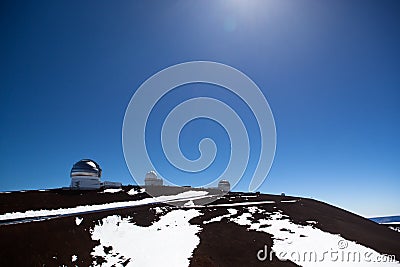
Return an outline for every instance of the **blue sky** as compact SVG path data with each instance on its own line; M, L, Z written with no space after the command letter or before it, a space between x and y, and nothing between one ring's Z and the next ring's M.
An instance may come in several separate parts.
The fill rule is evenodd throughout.
M396 1L311 1L212 1L18 1L1 1L0 6L0 29L2 38L0 44L0 124L0 191L60 187L69 185L69 172L73 163L82 158L92 158L102 165L104 179L133 183L122 152L122 126L125 110L136 89L149 77L167 67L179 63L197 60L215 61L229 65L245 73L258 85L267 99L274 115L277 132L277 148L274 162L268 177L259 190L268 193L278 193L315 198L366 216L394 215L400 213L400 140L400 16L400 3ZM182 146L187 156L195 156L197 150L190 150L191 140L185 147L185 142L192 133L187 129ZM236 190L246 190L249 181L245 179L238 184ZM205 120L197 127L208 128ZM221 165L225 162L222 154Z

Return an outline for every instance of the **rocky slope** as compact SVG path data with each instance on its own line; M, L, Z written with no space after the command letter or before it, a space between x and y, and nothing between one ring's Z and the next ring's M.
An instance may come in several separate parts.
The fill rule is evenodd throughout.
M349 212L315 200L294 197L244 193L230 193L210 204L202 205L203 199L211 197L212 192L191 189L171 190L170 195L159 199L153 198L137 187L124 187L123 190L89 191L72 191L58 190L0 193L0 266L209 266L400 266L400 233ZM159 200L182 205L178 207L166 204Z

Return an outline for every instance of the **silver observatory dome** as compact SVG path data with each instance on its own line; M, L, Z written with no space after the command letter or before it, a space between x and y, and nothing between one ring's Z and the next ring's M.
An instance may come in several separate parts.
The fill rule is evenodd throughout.
M99 165L94 161L90 159L82 159L74 164L71 170L70 175L71 179L73 177L82 176L95 177L100 178L101 176L102 171Z

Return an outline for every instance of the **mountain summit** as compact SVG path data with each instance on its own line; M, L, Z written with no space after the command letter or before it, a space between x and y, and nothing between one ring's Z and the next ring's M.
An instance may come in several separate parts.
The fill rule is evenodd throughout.
M322 202L311 199L255 193L229 193L210 204L203 205L205 198L213 197L211 191L189 188L180 189L158 197L150 197L144 190L137 187L128 186L121 189L112 189L89 191L50 190L0 193L0 266L400 266L400 233L372 221Z

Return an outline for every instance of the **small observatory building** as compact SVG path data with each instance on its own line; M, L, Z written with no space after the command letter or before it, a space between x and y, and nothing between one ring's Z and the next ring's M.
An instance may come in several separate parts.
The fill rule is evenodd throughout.
M163 186L163 180L157 177L157 173L156 175L155 171L151 171L147 173L146 172L145 181L145 186Z
M229 181L225 180L220 180L222 181L219 181L218 185L218 189L225 192L229 192L230 190L230 185Z
M70 189L79 190L96 190L102 188L119 188L123 185L118 182L114 182L106 181L102 182L100 181L102 170L98 164L94 160L88 159L82 159L74 164L71 170L70 174L71 180Z

